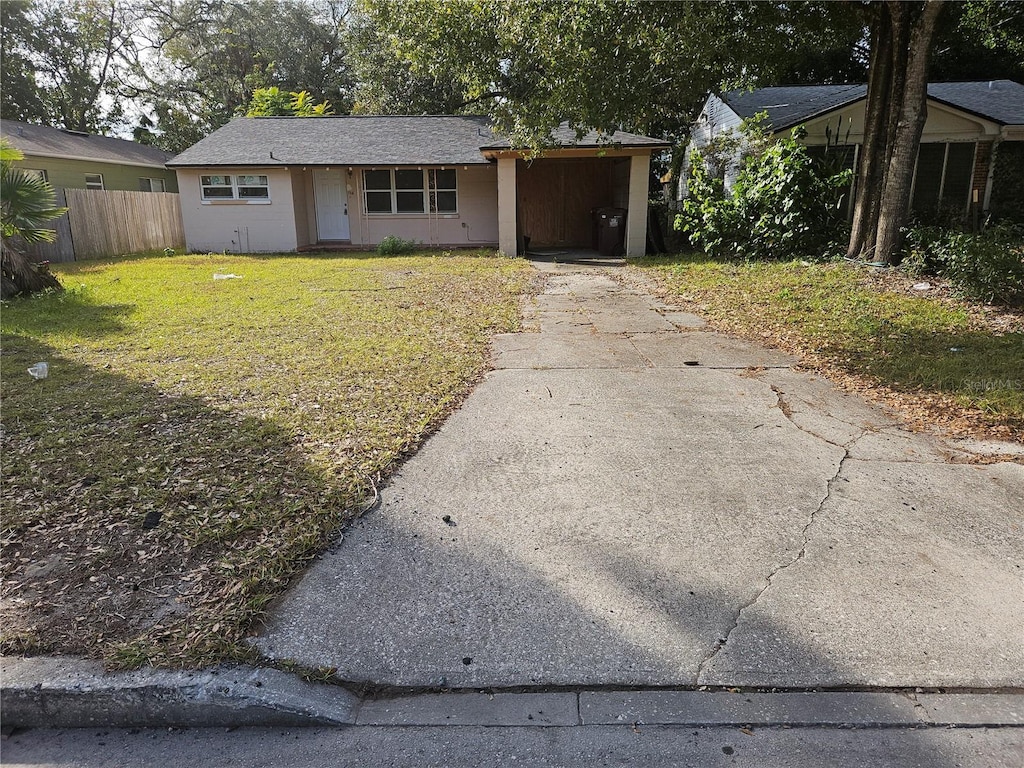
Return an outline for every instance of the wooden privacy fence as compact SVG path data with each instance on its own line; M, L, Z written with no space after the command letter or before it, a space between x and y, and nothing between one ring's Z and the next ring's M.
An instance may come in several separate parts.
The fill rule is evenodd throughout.
M59 262L105 257L170 247L181 250L185 243L179 194L171 193L55 188L57 205L69 207L66 215L48 225L57 231L56 242L34 244L27 249L35 259Z

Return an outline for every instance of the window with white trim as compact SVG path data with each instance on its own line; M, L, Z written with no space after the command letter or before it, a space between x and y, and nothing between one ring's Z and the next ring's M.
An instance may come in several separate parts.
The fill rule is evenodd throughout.
M394 169L378 170L363 170L363 190L365 211L370 214L424 214L428 209L432 213L457 213L457 177L455 169Z
M269 183L267 175L204 175L200 176L202 199L207 201L226 200L243 200L248 201L269 200Z
M164 179L158 178L140 177L140 191L149 192L165 192L165 183Z
M48 175L46 170L38 169L22 169L27 174L33 176L41 180L41 181L48 182Z
M103 174L85 174L85 179L86 189L91 190L97 190L101 191L104 190Z

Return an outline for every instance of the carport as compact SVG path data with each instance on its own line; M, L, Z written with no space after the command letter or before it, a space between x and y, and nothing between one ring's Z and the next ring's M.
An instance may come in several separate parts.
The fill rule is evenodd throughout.
M531 247L594 248L596 235L593 211L610 206L626 209L624 250L627 257L644 256L646 245L648 189L651 153L670 147L668 143L653 138L620 132L610 135L591 132L579 140L571 129L564 126L555 133L556 147L539 153L514 149L507 143L483 147L481 151L498 164L498 229L500 250L507 254L520 253L526 237Z

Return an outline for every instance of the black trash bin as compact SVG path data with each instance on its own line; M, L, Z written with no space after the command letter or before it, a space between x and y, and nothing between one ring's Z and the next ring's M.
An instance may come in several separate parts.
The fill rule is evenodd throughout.
M608 258L617 258L624 255L626 209L614 207L603 207L594 210L596 237L595 246L601 256Z

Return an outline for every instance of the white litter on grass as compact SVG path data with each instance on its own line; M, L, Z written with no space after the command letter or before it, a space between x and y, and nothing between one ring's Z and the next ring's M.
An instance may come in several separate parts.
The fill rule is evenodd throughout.
M913 290L919 291L923 291L930 290L932 287L930 283L926 282L921 282L913 285Z
M242 276L230 273L225 274L219 273L214 273L213 278L215 280L236 279L240 279Z
M27 372L35 379L38 380L47 378L48 374L48 364L45 362L39 362L27 368Z

